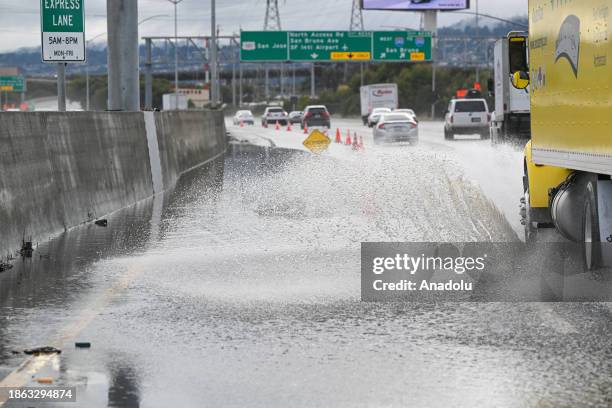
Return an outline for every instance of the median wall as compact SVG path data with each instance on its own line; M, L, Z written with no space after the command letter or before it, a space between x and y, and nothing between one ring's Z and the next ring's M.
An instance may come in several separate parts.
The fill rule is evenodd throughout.
M0 258L19 247L22 237L31 237L37 242L54 234L138 202L172 185L182 173L223 153L225 149L225 131L222 111L190 111L186 112L70 112L0 113Z

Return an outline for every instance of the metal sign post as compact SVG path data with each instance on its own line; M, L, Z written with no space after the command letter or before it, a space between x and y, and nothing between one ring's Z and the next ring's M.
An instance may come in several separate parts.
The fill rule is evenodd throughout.
M58 63L57 66L57 85L58 107L58 112L66 112L66 94L65 75L65 71L66 63Z
M84 0L57 1L53 0L41 0L41 29L42 61L48 63L57 63L58 87L58 107L59 111L65 111L66 102L65 95L65 68L67 63L83 63L86 59Z

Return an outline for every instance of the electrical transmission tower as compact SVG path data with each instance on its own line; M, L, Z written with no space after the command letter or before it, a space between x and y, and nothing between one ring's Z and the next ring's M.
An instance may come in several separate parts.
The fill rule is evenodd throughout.
M264 26L264 31L281 31L281 23L279 10L278 5L278 0L266 0L266 10Z
M281 23L279 10L278 5L278 0L266 0L266 11L264 25L264 31L281 31ZM269 87L269 69L268 64L266 64L265 73L265 96L267 100L270 96ZM281 64L281 73L280 77L281 89L281 94L283 91L283 69Z
M350 31L363 31L364 29L363 15L360 4L360 0L353 0L351 15L350 26Z
M363 14L361 8L360 0L353 0L352 5L350 25L349 31L364 31ZM344 69L344 82L346 83L348 79L348 64L345 64ZM363 86L363 71L364 67L362 62L360 65L361 79L361 83Z

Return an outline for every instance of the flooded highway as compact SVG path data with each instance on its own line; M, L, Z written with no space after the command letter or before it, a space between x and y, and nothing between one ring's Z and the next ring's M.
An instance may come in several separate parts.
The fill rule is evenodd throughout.
M608 407L612 405L612 308L605 303L365 303L360 300L360 246L362 242L456 242L467 241L518 242L520 228L511 212L518 213L516 186L499 187L481 170L496 162L499 175L510 170L504 164L521 154L510 149L492 149L487 141L443 142L436 123L423 125L422 142L418 147L388 146L367 149L363 154L344 150L320 156L279 146L273 149L239 141L244 134L268 140L278 138L265 129L237 129L226 158L187 173L171 191L108 216L108 229L88 223L38 246L31 259L18 260L12 270L0 274L0 379L14 372L26 356L14 353L30 347L52 345L61 349L39 373L56 378L55 384L76 387L78 401L54 406L103 407L297 406L558 407ZM473 160L476 150L491 152L481 164ZM91 342L90 349L75 349L75 341Z

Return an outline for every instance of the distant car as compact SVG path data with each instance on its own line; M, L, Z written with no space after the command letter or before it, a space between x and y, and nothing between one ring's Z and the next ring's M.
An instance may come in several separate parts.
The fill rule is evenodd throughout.
M291 124L294 124L301 123L302 119L303 113L299 111L294 111L289 113L289 120Z
M369 127L374 127L378 122L381 116L386 113L391 113L392 111L391 109L387 108L374 108L368 118L368 123L367 123Z
M392 113L404 113L408 114L413 117L416 118L416 114L414 110L410 109L397 109L392 111L394 112Z
M486 100L482 99L455 99L450 102L445 118L445 122L444 135L446 140L453 140L455 135L479 134L483 140L490 138L490 126L491 116L489 112Z
M331 128L331 122L330 115L326 107L322 105L315 105L311 106L308 106L304 109L301 125L302 130L306 127L324 127Z
M412 145L418 144L419 138L418 124L413 116L405 113L399 113L394 112L383 114L374 128L373 133L374 143L379 144L385 142L408 142Z
M235 125L239 125L242 123L246 125L254 125L255 123L255 119L251 111L249 110L239 110L241 111L237 111L233 118L233 124Z
M263 113L261 122L263 127L267 127L270 124L276 124L277 121L281 126L286 126L288 122L288 116L287 112L280 107L267 107Z

